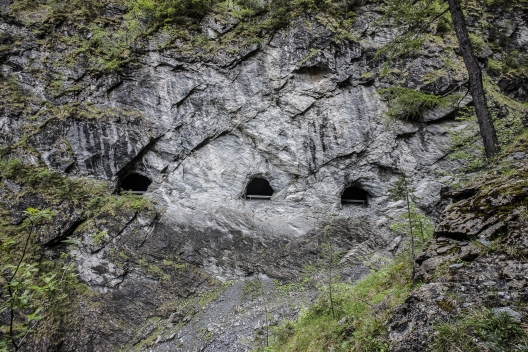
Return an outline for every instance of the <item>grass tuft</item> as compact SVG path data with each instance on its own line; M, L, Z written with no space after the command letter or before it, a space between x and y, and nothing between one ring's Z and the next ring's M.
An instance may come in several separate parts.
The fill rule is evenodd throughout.
M528 342L528 335L521 325L512 321L511 317L504 313L499 315L494 314L491 310L477 310L464 313L458 316L455 321L441 323L435 327L436 333L431 351L434 352L445 352L458 351L471 352L494 351L523 351L522 346L526 346Z

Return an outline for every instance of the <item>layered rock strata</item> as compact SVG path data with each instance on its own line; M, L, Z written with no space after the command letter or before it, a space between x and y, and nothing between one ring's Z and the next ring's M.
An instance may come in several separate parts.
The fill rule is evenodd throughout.
M54 227L58 230L41 234L40 243L52 249L68 234L81 240L74 253L80 279L95 293L90 304L80 301L75 325L56 342L43 340L34 349L105 350L122 344L139 349L156 343L160 349L207 350L249 350L258 328L262 328L262 305L250 310L249 299L240 294L242 282L258 277L265 283L298 278L306 266L320 261L320 246L324 227L331 229L331 240L345 254L342 264L344 280L353 281L368 271L361 262L375 251L390 256L402 241L388 229L389 219L398 217L404 204L387 201L387 191L402 169L413 177L421 209L433 214L439 210L441 186L436 174L452 170L455 164L445 158L449 138L448 129L455 125L448 111L430 112L425 122L385 121L386 106L376 90L395 83L371 78L377 64L372 60L375 49L392 38L393 32L373 29L371 23L378 14L366 11L359 17L353 30L360 34L358 42L336 41L333 34L311 18L300 18L259 45L247 46L233 55L224 50L206 60L178 50L146 50L135 64L113 73L94 77L80 61L72 66L58 65L45 59L60 60L67 47L51 52L40 46L33 32L3 11L0 30L26 40L10 42L10 49L2 50L1 74L15 82L16 91L5 97L22 104L3 104L0 119L0 141L8 152L32 164L42 163L68 177L88 177L111 182L116 190L125 176L137 172L153 181L144 196L157 204L155 208L113 215L104 214L94 220L108 233L105 242L94 244L87 229L75 227L85 218L66 203L57 206L73 215ZM428 58L413 58L405 83L409 87L421 86L437 93L448 92L464 83L464 77L449 70L426 88L422 76L444 67L443 57L457 58L455 53L431 42L424 50ZM197 310L175 308L169 304L174 296L181 300L214 291L219 285L218 281L236 280L222 297L234 318L224 321L219 318L220 305L212 305L203 317L217 317L224 325L191 321ZM245 200L247 184L255 177L266 178L275 192L270 200ZM359 187L368 193L368 206L341 204L341 195L347 186ZM294 315L312 294L308 293L286 308L279 303L269 307L277 318ZM45 77L61 76L61 91L52 92ZM213 18L202 21L204 33L215 25ZM10 204L18 218L29 199L21 206ZM101 328L93 328L102 320L105 333L95 340ZM191 330L196 340L188 346ZM6 190L24 186L6 184ZM71 31L62 24L58 30ZM247 306L247 315L238 307ZM204 327L208 333L195 333Z

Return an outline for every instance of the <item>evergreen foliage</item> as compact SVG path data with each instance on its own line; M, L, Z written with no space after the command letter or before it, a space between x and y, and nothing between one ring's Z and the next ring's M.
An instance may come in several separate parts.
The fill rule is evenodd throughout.
M180 21L184 23L189 19L202 19L206 14L212 10L213 5L220 2L219 0L131 0L128 4L130 13L132 16L139 17L149 22L159 25L163 25Z
M391 230L397 233L410 237L411 235L411 228L415 238L415 244L420 250L432 236L434 231L434 224L431 219L418 210L415 204L411 202L410 207L410 212L406 212L401 215L401 219L390 226Z
M393 118L408 121L415 121L420 119L425 111L439 107L444 108L453 107L459 100L459 95L450 95L446 97L442 97L429 93L425 93L412 89L400 87L391 87L378 90L378 92L387 103L389 108L386 114L389 118Z

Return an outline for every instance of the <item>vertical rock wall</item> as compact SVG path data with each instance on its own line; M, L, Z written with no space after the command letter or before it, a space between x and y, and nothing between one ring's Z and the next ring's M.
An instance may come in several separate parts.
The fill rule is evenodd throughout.
M128 343L134 346L155 330L148 322L144 331L137 329L156 313L168 319L169 308L151 312L167 303L171 294L186 298L205 291L213 284L189 269L166 281L116 255L124 251L127 256L145 256L154 264L178 259L222 281L237 280L224 298L233 308L240 299L240 281L257 274L265 278L291 280L299 276L305 266L319 261L322 229L327 225L333 242L345 254L342 263L344 280L355 280L366 271L362 263L366 256L378 251L386 256L397 250L400 239L388 230L389 221L400 213L403 204L387 201L386 193L402 169L413 177L422 210L433 213L437 212L442 184L437 179L437 172L450 171L451 163L445 159L449 128L456 123L439 113L426 122L385 121L386 106L377 92L381 83L364 75L372 69L372 49L385 42L391 33L376 33L368 29L369 15L357 20L358 31L365 33L361 43L334 41L332 33L308 18L301 18L260 45L247 48L235 56L222 52L206 61L175 50L148 51L134 68L93 78L83 66L56 68L42 59L50 54L29 39L7 54L0 66L4 77L15 77L27 99L23 109L5 105L0 116L0 142L29 163L42 163L69 176L91 177L111 181L117 188L121 178L135 171L153 180L145 196L158 202L158 214L130 212L99 219L107 225L108 240L98 247L84 240L75 252L80 278L99 294L104 304L97 309L88 307L78 328L87 327L82 336L87 351ZM224 337L218 345L197 336L196 348L246 350L241 334L255 334L248 324L257 318L246 316L242 321L234 319L215 332ZM50 95L32 69L64 75L66 85L84 87L56 96ZM245 187L255 176L267 179L274 190L271 200L246 200ZM341 205L341 194L351 184L368 191L368 206ZM118 323L106 322L107 335L95 342L90 339L97 332L89 327L108 311L124 320ZM162 350L171 350L188 339L176 334L157 339ZM31 38L32 34L17 22L2 21L0 29ZM434 60L421 60L409 78L409 82L438 65ZM189 332L198 325L173 312L168 324L183 324ZM448 87L462 81L450 76L443 78ZM243 333L228 324L243 324ZM84 118L83 112L90 110L95 117ZM79 229L76 234L86 239L88 234ZM28 113L37 119L25 119Z

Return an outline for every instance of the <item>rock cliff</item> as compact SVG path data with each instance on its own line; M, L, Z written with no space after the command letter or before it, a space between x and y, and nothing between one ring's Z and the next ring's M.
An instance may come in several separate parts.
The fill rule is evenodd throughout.
M394 344L394 351L421 351L432 342L435 334L433 328L444 322L454 323L457 317L472 310L490 309L507 312L517 324L526 320L527 315L525 302L528 298L527 262L527 211L526 204L528 193L527 183L526 134L508 150L498 166L476 179L470 186L446 193L453 201L439 217L433 240L417 258L417 279L426 283L410 294L405 303L396 309L389 324L389 338ZM480 341L475 337L478 347L489 348L489 341ZM510 348L526 348L512 343Z
M179 48L156 48L160 34L135 52L138 58L118 71L94 74L84 59L64 64L73 50L63 43L53 47L42 45L42 34L10 11L10 1L0 2L2 100L0 119L1 154L22 160L24 164L54 170L58 178L101 181L116 193L125 177L135 173L148 177L152 182L143 196L153 204L146 206L122 205L106 209L101 202L95 211L87 193L78 201L68 195L40 196L26 179L3 177L1 204L10 223L19 224L25 207L51 208L59 213L52 224L38 234L43 257L55 261L64 250L72 252L80 280L89 291L72 299L72 310L62 323L67 325L26 345L28 350L103 351L126 345L128 349L230 351L252 350L264 325L262 297L248 295L247 284L258 280L262 293L299 278L309 266L319 262L325 227L331 229L331 241L345 254L340 267L343 280L354 281L369 271L362 262L375 252L389 256L398 250L401 239L389 230L389 220L400 213L404 203L387 201L387 191L402 169L413 178L421 210L436 216L445 203L440 196L444 181L437 176L454 170L459 164L446 158L450 140L448 130L458 125L449 110L428 111L420 122L386 121L387 106L377 90L394 84L393 78L375 78L380 64L374 58L375 50L392 38L394 33L373 28L373 20L379 16L374 7L361 8L351 30L359 36L356 41L336 39L335 34L310 15L301 16L284 28L234 53L221 49L214 55L197 56ZM460 61L455 52L440 43L429 42L418 57L409 60L402 85L444 95L464 85L466 77L444 63L448 60ZM273 322L295 315L315 294L311 288L275 299L269 306ZM245 198L247 184L255 177L267 179L274 192L270 200L249 200ZM508 32L515 46L526 50L526 22L522 14L511 15L515 30ZM341 194L351 185L368 192L367 206L341 203ZM67 37L82 36L89 39L94 33L80 32L66 21L51 24L53 30ZM200 22L202 32L221 36L229 31L209 16ZM446 227L446 241L465 241L470 219L465 219L460 230ZM108 5L103 17L121 17L122 9ZM443 75L427 81L423 77L444 67ZM68 247L60 242L70 235L77 243ZM93 241L93 233L105 231L103 241ZM508 220L497 218L494 227L506 226ZM423 275L431 259L421 258ZM516 84L509 90L520 94Z

